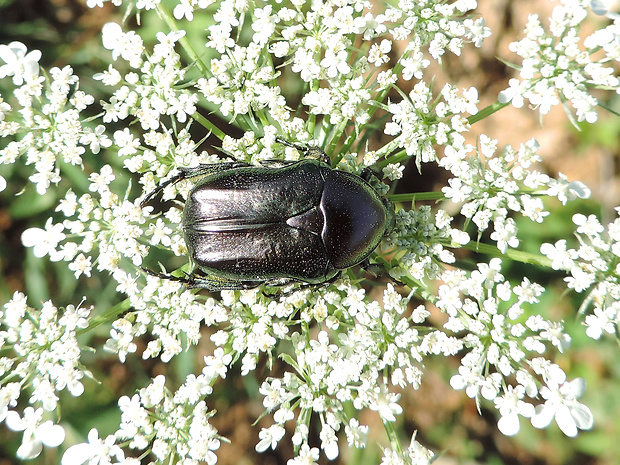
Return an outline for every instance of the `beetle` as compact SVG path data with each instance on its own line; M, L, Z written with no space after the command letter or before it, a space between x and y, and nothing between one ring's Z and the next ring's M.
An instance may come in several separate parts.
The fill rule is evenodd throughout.
M314 285L332 282L346 269L365 262L380 242L394 227L395 210L392 202L381 196L368 182L370 170L360 176L331 168L325 151L315 146L302 146L277 138L278 143L295 148L307 157L299 161L269 161L258 167L242 162L226 162L218 164L203 164L193 168L181 168L178 174L162 184L144 198L141 207L165 187L185 179L197 179L185 202L181 226L194 272L181 277L144 270L159 277L183 282L191 287L213 290L254 288L260 285L279 286L296 282Z

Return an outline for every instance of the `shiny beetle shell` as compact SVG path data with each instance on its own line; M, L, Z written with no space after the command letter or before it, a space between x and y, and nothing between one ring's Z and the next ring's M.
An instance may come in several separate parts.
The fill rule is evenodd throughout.
M146 198L143 204L166 185L187 178L200 178L191 190L185 203L182 224L188 251L195 268L195 272L183 278L153 273L161 277L182 281L193 287L201 287L213 290L253 288L261 284L281 285L293 282L320 284L334 280L341 271L365 261L394 225L394 206L360 176L333 169L323 161L308 158L297 162L272 162L265 166L253 166L242 163L224 163L183 169L178 176L163 184Z

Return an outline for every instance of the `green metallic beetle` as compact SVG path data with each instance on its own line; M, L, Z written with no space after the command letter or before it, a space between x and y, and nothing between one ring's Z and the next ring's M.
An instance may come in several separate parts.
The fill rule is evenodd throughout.
M310 157L294 162L268 162L263 166L253 166L239 161L181 169L178 175L163 183L143 200L142 206L166 186L184 179L198 178L185 203L182 224L188 251L195 268L194 272L183 277L151 272L159 277L185 282L188 286L213 290L254 288L262 284L276 286L297 282L313 285L334 281L343 270L364 262L394 226L394 205L375 190L363 177L331 168L322 149L294 144L278 139L280 143L293 147Z

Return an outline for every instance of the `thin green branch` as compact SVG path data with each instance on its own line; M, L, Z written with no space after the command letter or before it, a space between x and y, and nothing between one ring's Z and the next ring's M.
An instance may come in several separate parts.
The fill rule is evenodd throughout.
M509 102L505 103L501 103L497 101L481 110L477 114L469 116L467 119L469 123L473 125L475 123L481 120L502 109L510 104Z
M390 442L391 447L395 451L402 457L403 452L401 444L392 422L382 419L385 430Z
M492 245L473 241L461 247L478 253L481 253L501 258L508 258L514 261L529 264L537 265L542 267L551 268L552 260L542 255L510 249L509 249L503 254L496 246Z
M218 139L223 140L226 134L216 126L213 123L198 112L195 112L191 117L204 127L214 134Z
M87 328L81 329L75 333L79 336L92 330L96 327L102 324L111 322L124 312L128 311L131 307L129 299L127 298L109 309L100 315L93 318L90 322Z
M441 192L420 192L416 193L396 194L387 195L387 198L393 202L410 202L428 200L436 200L438 201L445 200L445 195Z
M196 63L203 75L210 76L211 74L208 67L203 63L198 54L191 45L186 35L179 40L179 43L183 48L189 57L191 61ZM160 3L157 6L157 10L160 16L171 30L177 32L181 30L176 21L167 9Z
M620 112L617 111L613 109L607 105L599 102L597 105L602 108L608 111L616 116L619 116L620 118Z

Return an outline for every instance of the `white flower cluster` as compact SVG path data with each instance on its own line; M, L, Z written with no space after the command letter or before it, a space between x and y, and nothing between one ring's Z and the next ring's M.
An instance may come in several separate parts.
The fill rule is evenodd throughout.
M66 389L73 396L79 396L85 391L81 379L88 374L80 364L81 349L77 339L77 331L86 328L92 308L82 308L71 305L59 310L51 301L44 302L41 309L28 307L24 293L16 292L0 313L0 345L3 355L0 360L0 421L5 421L10 430L23 431L22 444L16 454L22 459L31 459L41 454L42 446L55 447L63 442L65 434L62 426L56 425L49 419L58 406L59 398L57 393ZM25 394L29 404L37 408L27 407L21 417L15 409L20 399L24 400Z
M552 260L552 267L557 270L563 270L571 274L565 280L570 288L580 293L588 290L588 297L584 302L581 313L587 311L589 306L593 307L592 313L585 317L586 334L593 339L599 339L604 333L617 334L620 321L620 266L617 261L620 254L620 218L616 218L613 222L604 227L595 215L575 214L572 219L576 227L576 234L580 246L576 249L568 248L566 240L560 240L553 244L543 244L540 249L542 253ZM615 210L620 216L620 206Z
M258 351L273 351L279 339L292 342L292 353L285 358L296 372L285 372L283 377L267 379L260 388L265 409L273 413L274 425L261 430L257 451L275 448L284 435L288 421L295 421L294 445L304 453L312 455L308 446L311 412L317 413L321 420L321 448L327 458L334 459L339 453L337 432L344 428L349 446L364 447L367 439L368 426L362 425L345 410L345 404L350 402L358 410L369 409L377 411L384 421L393 422L403 409L398 403L399 395L393 390L407 386L418 387L422 376L421 361L428 352L455 353L461 347L455 339L419 328L429 314L422 305L405 317L408 300L396 292L391 284L384 292L382 305L364 300L365 291L344 281L338 283L335 290L309 293L305 291L297 292L278 301L265 299L255 292L243 293L241 303L234 304L230 313L245 311L244 318L231 316L231 327L213 336L215 342L236 352L245 351L243 366L254 370ZM314 337L308 337L308 326L314 320L326 326ZM289 326L301 324L302 331L289 334Z
M384 131L387 135L396 136L397 146L404 148L407 155L416 159L416 163L419 170L422 163L435 161L437 157L433 144L438 144L453 147L457 153L465 149L465 142L463 133L469 130L469 124L462 114L467 113L473 115L477 113L478 93L474 87L462 92L462 96L458 94L458 89L448 84L443 87L441 94L441 100L437 100L432 94L431 89L421 80L406 97L398 103L389 103L387 108L392 120L386 124Z
M597 30L583 40L583 49L580 45L579 28L588 13L589 0L562 0L562 5L555 7L550 19L549 30L545 30L537 15L531 15L524 30L525 36L521 41L510 43L510 50L523 58L519 72L521 79L511 79L509 83L510 87L499 94L499 101L503 103L510 101L517 108L522 107L526 99L531 105L539 109L541 115L548 113L553 106L569 101L575 110L578 121L596 122L598 116L596 110L598 99L589 93L590 89L598 88L614 90L620 94L620 80L615 74L613 66L609 66L612 61L620 62L620 21L617 17L612 24L602 29Z
M14 100L19 106L17 110L0 97L0 137L13 139L0 149L0 164L12 164L23 157L25 165L34 165L35 173L30 176L30 181L36 185L37 192L43 196L52 183L56 184L61 180L59 162L75 165L81 165L86 146L90 146L92 153L98 153L101 146L108 147L112 142L102 133L103 125L95 131L84 129L80 120L80 112L93 103L95 98L78 89L78 77L74 75L71 66L66 66L62 69L54 67L49 72L49 79L38 75L38 61L42 54L38 51L26 52L26 46L18 42L13 42L8 45L0 45L0 58L7 63L0 67L0 78L12 75L14 83L18 86L13 93ZM5 115L10 112L14 117L7 119Z
M116 433L100 440L98 430L90 431L88 442L68 448L62 463L139 463L125 456L124 447L151 454L160 462L215 464L220 441L204 401L217 377L225 378L230 365L239 361L242 375L253 375L262 357L288 364L281 376L266 379L259 390L274 423L260 432L256 451L275 448L290 427L297 453L288 465L315 464L321 455L334 460L344 438L351 447L365 447L369 430L350 411L373 410L390 426L401 412L399 390L420 386L424 359L432 354L448 357L466 352L451 385L473 398L493 401L501 417L497 426L506 434L516 434L521 416L544 428L554 419L567 436L592 426L592 413L577 400L586 388L581 379L568 381L562 369L542 356L550 349L564 350L570 341L560 325L528 312L544 289L526 279L514 287L505 281L497 258L471 272L444 269L456 259L448 249L469 243L468 233L450 227L452 216L443 209L397 210L395 229L375 258L414 290L405 298L388 285L381 302L371 301L349 271L329 286L278 290L221 291L221 302L184 288L181 283L139 273L151 245L181 257L187 253L181 231L182 213L175 207L149 218L152 208L116 195L126 187L116 179L121 163L116 160L89 175L86 194L69 190L56 208L66 219L26 230L21 239L37 256L67 261L76 278L96 270L107 272L127 298L117 313L104 348L124 361L138 350L137 338L153 335L141 356L169 362L189 344L199 343L204 325L217 327L211 339L217 347L199 376L190 375L176 392L168 391L163 375L131 397L121 397L122 424ZM158 0L131 0L138 11L155 9L168 22L191 20L209 6L206 50L193 51L178 23L171 34L158 33L152 51L138 34L107 23L102 41L116 63L94 77L115 91L103 105L102 121L107 125L125 125L111 134L104 126L84 126L79 115L94 99L80 91L70 68L52 69L48 81L38 75L39 54L15 43L0 47L0 77L13 76L20 119L11 105L0 98L0 136L26 135L0 150L0 163L13 163L21 156L38 171L31 178L40 194L60 179L59 160L80 166L87 147L94 155L113 144L127 172L138 173L141 189L148 193L175 174L175 168L220 162L217 156L199 152L189 130L198 123L218 137L227 156L255 164L276 158L297 159L300 153L277 142L277 136L301 143L322 144L337 168L353 172L377 163L388 181L401 178L405 160L413 156L418 166L437 160L436 146L445 147L439 164L455 175L443 191L483 233L493 223L491 238L502 252L519 245L513 211L540 223L547 214L539 195L555 195L562 203L590 193L581 183L555 180L530 168L538 159L536 141L497 154L497 142L481 135L476 157L463 136L478 113L478 90L445 85L436 95L424 73L432 59L439 61L448 52L458 55L468 41L479 47L490 32L482 18L471 17L476 0L406 0L382 7L366 1L276 2L255 6L243 1L179 0L170 15ZM546 113L556 91L576 107L579 120L592 121L594 99L586 91L592 86L618 87L604 61L617 60L617 23L587 38L585 54L577 50L575 30L582 20L583 1L567 0L552 18L551 37L532 19L525 39L512 46L525 60L518 92L501 94L517 106L525 97ZM543 247L558 268L571 271L570 287L594 286L595 314L587 317L588 333L595 338L617 326L620 313L614 256L620 223L609 228L612 245L600 239L601 228L594 220L576 217L582 248L571 252L562 243ZM42 408L25 410L22 418L13 411L22 386L11 382L1 387L7 426L24 431L23 457L58 442L59 429L42 419L64 387L79 396L83 373L71 359L45 377L29 374L34 365L2 357L0 367L32 382ZM33 359L59 345L46 331L54 331L67 346L65 357L80 355L70 336L64 340L50 303L44 305L45 325L36 317L24 318L24 296L16 295L3 315L9 329L0 333L0 342L22 348L23 338L41 346L24 346ZM413 438L409 447L384 449L382 465L430 464L433 455ZM371 120L378 109L385 111L383 132L395 139L380 149L364 151L358 141L370 141ZM428 324L426 307L407 308L413 291L436 304L449 318L441 329ZM244 135L233 139L197 111L198 105L240 128ZM305 85L299 109L308 117L295 116L282 83L298 82ZM163 188L162 199L170 200L187 191L188 182ZM310 447L311 417L320 419L320 447ZM425 282L440 278L443 282L435 299ZM396 83L418 79L410 93L401 92ZM600 47L608 56L591 63L589 52ZM74 328L83 327L81 311L68 307L65 314L76 313ZM106 0L88 0L89 7L102 6ZM54 432L49 442L40 439L46 431ZM189 61L174 49L183 48ZM554 52L551 38L561 45Z
M414 433L410 443L406 450L401 453L388 448L384 450L381 465L431 465L436 459L433 452L425 448L417 441L415 439L416 434Z
M34 247L34 252L37 257L49 256L52 261L62 260L71 262L69 266L77 278L82 275L90 276L95 261L99 271L107 271L115 275L120 284L127 278L121 267L124 259L129 259L134 266L140 266L149 248L140 241L145 234L143 227L146 221L143 211L138 204L123 200L109 189L109 184L116 178L110 165L105 165L100 172L91 174L89 190L94 194L84 194L79 197L70 189L60 202L56 210L61 212L68 218L61 223L54 224L50 217L44 229L38 228L27 229L22 235L22 242L25 246Z
M174 51L175 43L184 36L184 32L157 34L158 43L148 53L141 39L134 31L124 32L118 24L108 22L103 29L103 42L105 47L111 50L115 61L122 57L133 70L123 75L111 65L106 72L94 74L94 78L102 81L105 85L117 88L108 102L103 102L104 122L115 122L135 117L143 130L142 137L138 136L127 127L114 132L113 141L118 150L118 155L124 159L124 165L130 172L137 173L148 171L140 180L146 192L153 191L160 180L176 167L194 166L201 162L218 162L217 157L210 157L204 153L199 156L195 153L196 143L190 138L189 125L176 131L168 127L162 118L172 117L177 123L188 123L188 116L196 112L197 93L183 88L186 69L182 67L180 55ZM177 190L170 189L165 192L165 198L174 198Z
M489 237L497 243L498 249L504 253L510 248L516 248L519 244L516 221L508 215L512 212L517 212L540 224L549 213L545 209L540 195L555 195L564 203L577 197L587 198L590 192L584 184L577 181L568 184L565 176L561 174L557 180L530 167L541 160L537 153L539 146L534 138L521 146L517 152L509 145L500 154L496 153L498 141L481 134L476 158L469 155L473 147L469 146L459 152L452 147L446 147L445 155L439 162L440 166L444 167L455 175L442 190L446 197L454 202L462 204L461 213L476 225L480 235L493 223L494 230Z
M133 275L123 273L128 285L120 290L128 295L131 307L137 310L131 317L119 318L112 324L111 336L105 344L105 349L118 354L120 360L124 362L128 353L136 352L137 346L133 340L149 332L156 337L148 343L142 355L143 359L159 357L166 363L183 350L183 340L195 345L201 339L200 326L205 324L209 326L227 321L228 317L227 309L212 298L205 299L187 289L182 290L180 283L162 280L149 275L145 286L139 287Z
M184 36L185 32L158 33L157 38L159 42L148 56L140 36L133 31L125 33L117 23L107 23L103 29L103 46L112 51L114 61L120 58L128 62L129 66L139 72L131 72L123 76L110 65L108 72L97 74L93 78L101 80L105 85L120 86L108 103L104 104L104 122L123 120L130 115L135 116L140 123L144 131L156 130L160 128L160 116L173 114L178 122L183 123L187 121L187 115L193 114L196 110L197 94L184 90L174 88L184 78L185 72L181 65L180 57L174 50L175 43Z
M444 209L433 212L429 206L421 206L416 210L397 210L395 228L388 241L397 247L397 250L407 251L398 257L397 263L390 270L390 275L396 279L409 275L419 282L438 278L441 273L443 264L455 262L454 255L445 247L461 247L470 241L468 234L457 229L450 228L451 217Z
M511 286L500 272L502 262L496 257L488 264L478 264L478 269L468 274L461 270L447 270L442 277L444 283L439 287L436 305L448 315L448 321L444 325L444 329L464 334L462 342L467 352L463 357L457 374L452 377L451 384L454 389L465 389L468 396L479 401L481 397L493 401L501 416L497 426L506 435L516 434L519 429L519 415L531 419L533 426L541 428L546 427L555 418L562 431L569 436L575 436L578 429L591 429L593 419L589 409L576 401L586 388L583 380L566 381L566 375L562 369L542 356L552 346L562 353L570 344L570 337L564 332L561 324L545 320L538 314L527 314L528 307L539 302L538 298L545 289L525 278L518 286ZM546 401L541 405L538 400L541 396ZM532 401L524 400L526 394Z
M222 2L210 31L208 46L220 53L222 57L212 59L208 70L212 76L198 80L198 87L206 98L225 116L247 115L252 111L268 109L270 115L287 134L295 134L295 140L309 140L305 128L300 131L298 118L292 119L281 89L272 82L280 74L273 69L272 62L289 56L291 68L302 80L313 84L302 100L311 115L323 115L332 124L338 126L353 121L358 128L369 121L377 108L370 103L398 79L398 74L390 69L379 72L375 80L368 81L367 75L389 61L393 41L407 41L407 46L395 66L406 80L422 78L422 72L429 64L422 51L427 46L431 57L439 60L447 49L457 55L468 40L479 46L490 33L483 19L463 19L465 13L476 7L476 1L467 0L450 3L442 1L401 2L377 14L360 12L370 6L367 2L327 2L313 5L307 13L281 6L276 12L271 4L255 11L252 41L244 48L231 37L240 23L236 15L244 13L248 5L230 1ZM406 147L409 156L423 152L425 161L434 159L433 142L443 143L441 139L464 125L458 118L451 128L447 122L435 127L430 114L424 119L422 112L428 112L432 98L412 96L410 101L387 108L394 116L395 123L385 130L387 134L404 133L399 139L401 147ZM442 94L446 100L435 109L439 119L462 112L462 105L449 87ZM470 91L465 106L471 114L476 112L477 95ZM356 49L350 38L353 33L365 38L361 50ZM393 40L384 39L378 44L372 44L371 39L389 35ZM319 81L325 81L325 86L314 85ZM417 118L407 122L413 112ZM354 55L355 66L349 65ZM423 95L431 94L427 88Z
M94 428L88 435L88 443L83 443L72 446L63 454L62 465L90 463L110 463L114 456L115 462L127 465L138 465L141 461L136 458L126 458L120 445L126 441L130 449L150 452L161 464L174 458L185 465L197 465L202 464L213 465L218 461L215 452L220 446L220 439L215 428L208 422L213 413L207 410L204 397L212 392L211 383L217 374L207 366L200 376L189 375L183 385L175 392L171 392L165 387L166 379L161 375L153 379L150 385L142 389L131 398L124 396L119 399L119 405L121 412L121 422L119 430L102 441L98 437L98 432Z

